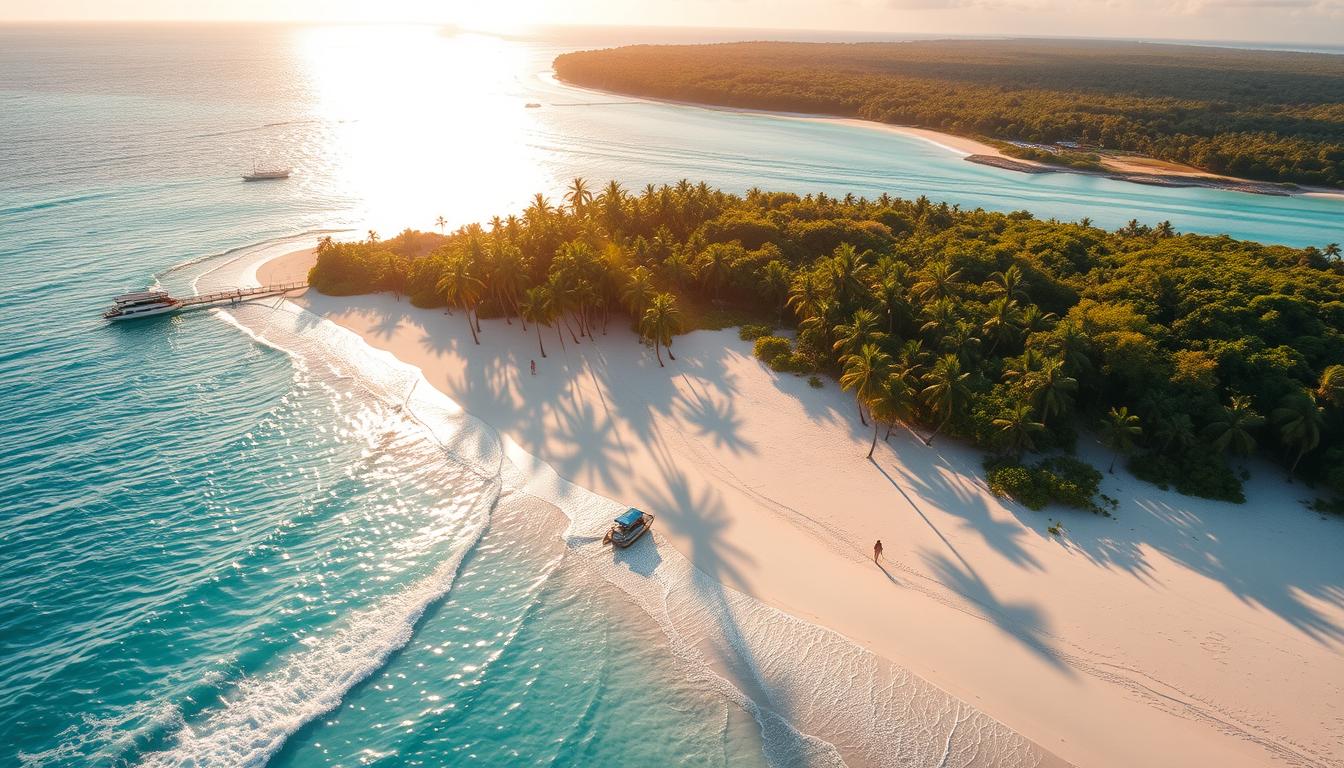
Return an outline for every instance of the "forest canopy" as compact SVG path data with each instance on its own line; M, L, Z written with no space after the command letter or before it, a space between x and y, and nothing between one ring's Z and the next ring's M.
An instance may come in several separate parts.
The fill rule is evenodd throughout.
M555 73L566 82L622 93L727 106L836 115L930 128L973 137L1043 143L1074 141L1104 149L1125 150L1242 178L1344 188L1344 56L1102 41L942 40L894 43L746 43L670 46L636 46L564 54L555 59Z
M1080 429L1096 433L1137 475L1187 493L1232 500L1242 499L1239 458L1259 454L1301 478L1344 497L1344 266L1337 243L1303 249L1176 232L1167 222L1102 230L1089 221L1065 222L880 196L874 199L752 191L740 196L686 181L629 192L615 181L596 191L577 178L559 204L538 194L524 213L444 233L408 231L386 241L372 233L360 242L323 241L310 280L323 293L396 291L422 307L447 306L466 314L473 339L491 330L481 319L533 324L542 357L548 345L586 344L612 322L627 323L653 344L660 363L671 353L675 335L707 308L731 314L764 362L777 371L833 377L859 400L857 414L874 429L909 428L924 439L953 434L994 455L991 485L1030 503L1050 498L1080 503L1097 481L1075 465L1049 459L1032 467L1017 464L1026 454L1070 452Z

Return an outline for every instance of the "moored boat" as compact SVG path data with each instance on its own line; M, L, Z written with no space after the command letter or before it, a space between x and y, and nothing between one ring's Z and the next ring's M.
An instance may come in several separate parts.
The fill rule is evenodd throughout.
M614 520L613 524L603 539L604 544L611 544L623 548L628 547L650 529L654 519L653 515L634 508L631 508Z
M267 169L254 167L249 173L243 175L243 180L247 182L256 181L287 179L292 171L288 168Z
M181 306L182 302L170 296L165 290L149 290L129 293L115 297L114 306L104 313L103 317L108 320L119 320L152 316L168 313L176 310Z

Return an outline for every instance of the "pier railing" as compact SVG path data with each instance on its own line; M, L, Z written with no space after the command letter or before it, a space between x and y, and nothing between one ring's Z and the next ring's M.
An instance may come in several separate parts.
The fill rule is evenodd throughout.
M306 282L295 282L248 288L243 288L219 291L180 299L180 309L197 309L229 303L235 303L247 300L279 295L309 287Z

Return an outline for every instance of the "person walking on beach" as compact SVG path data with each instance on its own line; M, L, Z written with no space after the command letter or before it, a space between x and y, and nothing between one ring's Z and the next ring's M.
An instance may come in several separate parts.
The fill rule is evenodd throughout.
M535 359L532 359L530 362L531 375L536 376L536 366Z
M875 542L873 550L873 559L875 563L878 563L883 551L883 546L880 539Z

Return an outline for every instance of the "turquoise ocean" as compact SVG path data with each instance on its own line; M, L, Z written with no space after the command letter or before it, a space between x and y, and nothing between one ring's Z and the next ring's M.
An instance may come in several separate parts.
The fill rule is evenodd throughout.
M834 124L649 103L571 89L549 79L549 61L563 49L623 42L619 32L512 38L403 27L206 26L0 27L0 647L0 764L30 766L790 765L836 763L840 752L920 762L1030 764L1032 751L1009 733L829 635L705 584L688 567L648 590L646 563L598 558L586 535L620 505L580 494L567 506L524 494L499 435L354 338L280 301L115 325L99 318L111 295L158 282L178 294L246 284L260 260L313 243L317 237L460 224L518 210L539 190L555 197L572 176L635 187L687 178L725 187L911 196L1104 224L1171 219L1178 228L1303 246L1344 240L1344 200L1150 188L1082 176L1025 176L974 165L929 142ZM706 669L694 649L718 644L754 650L741 669ZM255 162L293 165L287 182L243 185L238 176ZM823 649L831 670L789 666L797 648ZM795 687L752 685L754 666L772 667Z

